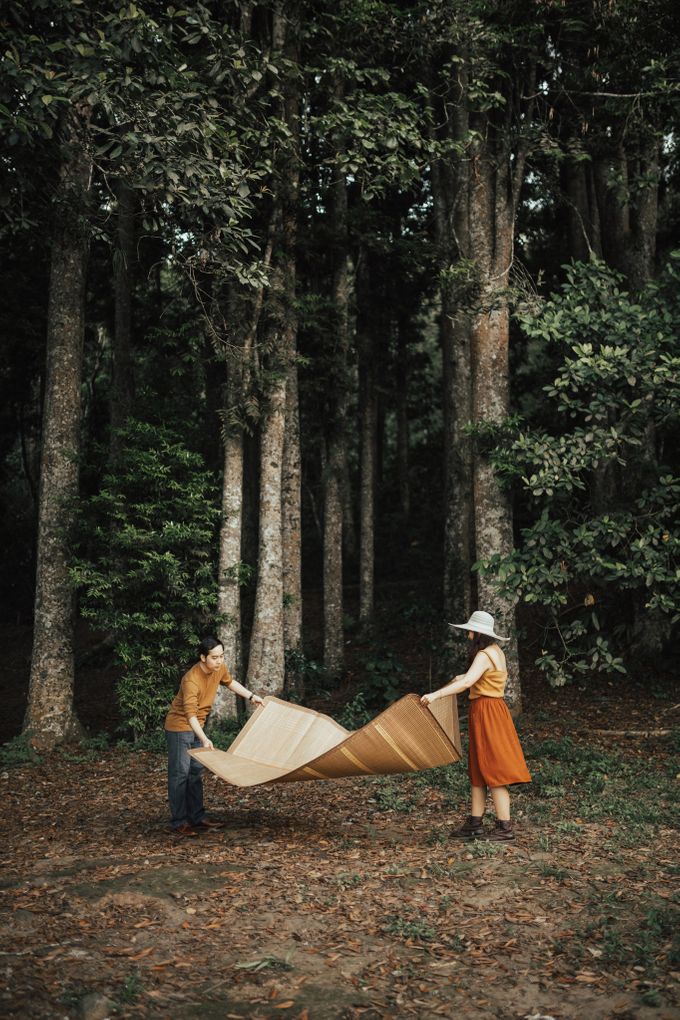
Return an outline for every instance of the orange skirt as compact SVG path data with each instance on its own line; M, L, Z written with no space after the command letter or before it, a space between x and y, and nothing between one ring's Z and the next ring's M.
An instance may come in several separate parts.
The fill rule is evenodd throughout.
M472 785L493 787L530 782L531 777L528 771L515 727L504 699L481 696L469 701L468 728L469 751L468 756L468 772Z

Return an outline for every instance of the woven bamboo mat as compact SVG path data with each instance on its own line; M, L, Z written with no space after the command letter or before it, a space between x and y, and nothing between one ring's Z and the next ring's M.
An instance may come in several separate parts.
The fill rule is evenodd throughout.
M246 787L271 783L413 772L459 761L462 756L455 695L439 700L430 707L423 706L418 695L409 693L359 730L348 732L328 716L274 697L266 697L263 705L256 710L227 751L212 749L198 749L188 752L215 774L232 785Z

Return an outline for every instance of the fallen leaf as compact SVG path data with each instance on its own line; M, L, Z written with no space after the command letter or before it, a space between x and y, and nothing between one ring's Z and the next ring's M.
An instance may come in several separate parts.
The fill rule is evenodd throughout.
M154 952L154 948L152 945L151 947L147 947L136 954L129 957L130 961L137 961L149 955Z

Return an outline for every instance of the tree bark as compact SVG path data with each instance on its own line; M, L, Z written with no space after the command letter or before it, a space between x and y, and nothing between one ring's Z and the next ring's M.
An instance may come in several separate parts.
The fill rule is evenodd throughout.
M343 510L343 551L352 562L355 558L357 553L357 539L354 515L354 505L352 493L352 483L350 471L347 444L346 442L344 449L342 488Z
M360 467L360 544L359 577L359 617L362 630L369 632L373 624L375 591L375 502L377 467L376 461L378 418L376 383L375 348L372 325L370 256L365 251L360 259L357 278L357 341L359 364Z
M299 139L300 133L300 92L297 77L287 76L284 88L284 107L285 121L290 132L290 141L282 177L282 249L284 286L285 322L283 342L288 360L286 395L286 420L282 475L282 521L284 612L284 641L286 649L300 651L302 644L301 514L301 460L297 352L296 265L300 169ZM287 59L296 67L299 62L300 16L298 3L288 3L285 48ZM291 673L286 678L287 686L302 695L300 675Z
M262 424L260 462L259 544L257 583L253 624L250 641L247 686L258 693L279 695L283 692L285 677L283 595L282 502L282 469L286 413L286 380L284 375L271 388L268 395L268 407Z
M131 413L134 393L134 382L132 362L132 302L134 281L135 249L135 195L131 188L122 179L117 186L118 205L117 248L114 253L114 286L115 304L112 355L112 381L110 398L111 458L115 461L120 451L120 438L116 433L126 422Z
M471 339L473 394L473 421L500 424L509 413L509 314L505 295L513 256L515 207L510 169L509 153L494 154L487 145L481 144L472 155L470 170L470 227L471 249L479 277L480 295L478 306L471 323ZM509 497L501 488L483 444L477 441L473 463L473 485L475 524L475 549L477 559L487 559L495 554L505 557L511 554L514 546L511 503ZM500 593L497 578L482 572L478 578L477 605L494 616L498 633L511 636L511 641L504 646L508 669L508 680L505 696L513 715L521 712L521 693L514 613L514 599ZM515 171L522 170L516 158Z
M349 268L347 244L347 191L345 175L336 170L336 178L332 184L331 202L335 243L332 295L335 326L335 370L332 374L334 392L329 393L330 410L326 438L326 461L323 476L323 511L324 529L323 552L324 625L324 666L329 676L337 678L342 672L344 660L343 597L343 488L345 459L347 396L346 368L349 343ZM336 87L336 96L342 99L343 87L341 81Z
M78 735L80 729L74 709L73 592L69 574L69 543L73 522L73 503L78 493L85 292L89 242L87 215L91 185L92 163L89 147L89 108L71 108L61 120L62 161L56 199L56 222L52 240L47 331L47 359L38 521L37 562L33 643L28 702L23 728L36 746L47 749Z
M273 265L267 302L263 349L269 381L264 392L265 409L261 424L259 529L257 585L248 664L248 687L262 693L282 694L285 682L283 501L283 466L286 431L287 385L292 363L291 343L294 336L288 306L295 284L294 266L297 192L297 182L291 187L291 166L297 166L296 145L282 146L277 157L277 189L274 199L274 245ZM297 4L276 1L272 14L272 50L275 55L293 51L299 15ZM293 116L295 88L288 82L285 86L288 96L280 101L278 115L287 120Z
M472 564L474 560L474 514L472 476L472 441L464 430L473 418L472 405L469 295L469 269L464 269L461 280L455 280L452 274L454 266L462 267L471 262L469 174L469 162L464 158L452 166L436 160L432 167L432 184L434 207L434 231L439 263L443 278L440 301L439 331L443 366L444 467L444 538L443 594L445 619L452 622L465 620L472 609L475 597ZM450 95L441 114L436 114L438 120L444 123L456 144L465 143L469 129L468 116L462 94L467 82L465 69L461 66L457 92ZM443 636L447 645L454 643L448 628Z
M659 150L660 144L658 138L652 136L643 147L639 155L634 161L631 177L636 181L636 197L631 210L631 233L628 263L628 278L631 288L636 292L641 290L654 276L656 251L656 238L658 222L658 200L660 173L659 160Z
M223 429L223 470L220 539L219 539L217 612L220 620L219 635L223 643L226 663L233 678L242 683L243 678L243 665L241 599L242 540L243 532L243 489L244 455L243 430L226 420ZM249 362L252 352L252 334L248 332L241 347L227 353L226 373L225 410L227 418L235 407L243 407L249 374ZM219 688L211 712L212 722L237 717L238 711L237 700ZM236 322L235 298L231 295L229 321Z
M397 406L396 411L397 433L397 470L400 514L406 523L410 515L409 454L409 426L408 403L409 382L408 363L408 320L403 316L397 324L397 347L396 388Z
M284 608L284 636L286 649L299 650L302 644L302 594L301 571L301 464L298 384L297 366L293 363L289 370L286 389L286 419L282 484L283 514L283 565L285 601Z

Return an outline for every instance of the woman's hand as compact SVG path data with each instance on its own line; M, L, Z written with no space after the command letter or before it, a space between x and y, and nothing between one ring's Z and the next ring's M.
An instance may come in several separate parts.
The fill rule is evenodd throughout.
M420 700L422 705L427 707L432 703L437 700L437 696L436 692L423 695Z
M213 743L209 738L205 737L202 741L203 748L206 749L214 749L214 745Z
M264 705L264 700L259 696L255 694L253 694L251 699L249 700L253 703L257 705Z

